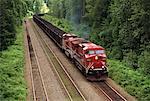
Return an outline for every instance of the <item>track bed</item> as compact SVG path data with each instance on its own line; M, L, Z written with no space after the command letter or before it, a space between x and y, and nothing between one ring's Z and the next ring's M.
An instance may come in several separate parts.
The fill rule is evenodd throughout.
M29 21L30 25L29 27L34 31L30 31L31 36L31 40L33 43L33 47L37 56L38 60L40 65L41 73L44 79L43 78L44 85L45 83L45 88L47 92L48 98L51 101L69 100L74 101L78 100L79 101L87 100L90 101L127 101L125 100L120 100L120 99L116 93L111 93L112 91L108 87L103 84L99 84L99 82L91 82L87 81L85 77L71 62L62 52L54 42L52 42L50 38L32 21ZM43 55L45 55L45 58L43 58ZM97 83L97 86L95 86L95 83ZM106 94L104 93L109 92ZM101 89L101 90L98 89L102 88Z
M39 61L38 63L37 57L34 51L32 44L31 39L28 32L28 30L26 27L27 35L27 39L29 51L30 59L31 66L30 71L32 86L33 100L34 101L39 101L43 100L44 101L48 101L48 98L46 94L47 93L45 89L45 84L44 86L43 80L39 66Z

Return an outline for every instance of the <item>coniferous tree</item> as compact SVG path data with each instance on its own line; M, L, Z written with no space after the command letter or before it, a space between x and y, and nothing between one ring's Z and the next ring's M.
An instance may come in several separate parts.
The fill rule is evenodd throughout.
M16 26L18 26L22 24L22 20L25 15L26 15L27 11L27 6L24 0L1 0L0 3L0 51L4 50L5 49L14 42L16 38Z

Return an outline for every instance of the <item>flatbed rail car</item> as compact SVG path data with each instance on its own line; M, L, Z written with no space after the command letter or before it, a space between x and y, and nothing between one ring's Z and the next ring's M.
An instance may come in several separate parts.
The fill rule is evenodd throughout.
M53 25L47 21L43 19L37 15L35 15L34 14L33 19L42 30L58 45L64 52L75 64L81 71L85 75L88 80L92 81L96 81L105 80L108 76L108 71L106 61L107 57L105 53L105 49L102 47L91 42L87 41L84 39L77 36L73 34L67 33Z

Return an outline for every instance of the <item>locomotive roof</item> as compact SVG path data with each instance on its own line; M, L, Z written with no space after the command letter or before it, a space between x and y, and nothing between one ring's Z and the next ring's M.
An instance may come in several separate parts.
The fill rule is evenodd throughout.
M100 49L104 50L104 48L103 47L90 42L86 43L82 43L81 45L85 47L83 48L84 50L91 49Z
M91 42L85 40L85 39L77 37L78 38L70 38L67 40L71 41L71 43L75 44L73 45L77 45L77 44L81 46L81 48L82 46L84 50L90 49L88 50L92 49L90 50L94 49L92 50L96 49L100 49L103 50L105 49L101 46L95 44Z
M65 34L62 35L65 36L74 36L72 37L76 36L77 38L77 35L69 33L65 33Z
M79 44L83 42L85 40L82 38L77 38L79 37L75 38L70 38L69 41L70 41L74 44Z

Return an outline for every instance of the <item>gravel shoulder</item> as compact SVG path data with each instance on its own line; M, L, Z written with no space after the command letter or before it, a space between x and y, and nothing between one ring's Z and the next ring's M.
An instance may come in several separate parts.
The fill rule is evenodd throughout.
M24 74L26 82L27 88L27 98L26 96L27 101L32 101L32 95L33 97L32 88L31 78L30 71L31 65L29 52L28 48L29 49L27 40L27 36L26 27L25 23L23 23L24 31L24 49L25 63L25 67Z

